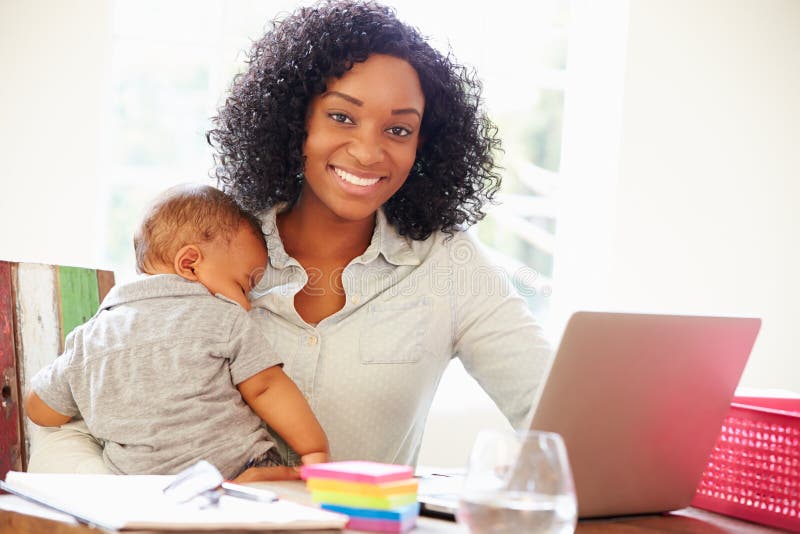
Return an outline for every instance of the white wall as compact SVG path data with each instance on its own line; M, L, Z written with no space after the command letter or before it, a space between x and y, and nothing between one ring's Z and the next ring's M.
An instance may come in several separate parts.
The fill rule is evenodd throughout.
M800 219L797 206L800 195L800 3L793 0L705 1L648 0L631 3L622 150L616 215L615 250L611 286L615 301L624 306L658 305L667 309L754 315L763 317L762 331L744 378L746 385L800 389L800 335L795 323L800 316Z
M102 99L108 55L110 51L109 3L104 0L85 0L65 2L42 0L1 0L0 6L0 182L0 260L31 261L100 267L99 243L102 230L98 205Z
M561 309L593 307L628 310L755 315L763 318L763 327L742 381L746 386L786 388L800 391L800 335L795 324L800 312L800 220L797 207L800 189L800 3L792 0L630 0L621 122L615 131L613 122L601 144L609 145L612 155L597 158L602 171L616 160L618 167L596 177L613 186L611 199L599 201L610 210L596 209L596 220L573 213L564 231L583 226L605 225L610 231L600 241L604 248L599 258L585 253L598 248L597 242L569 258L558 287L594 285L593 291L569 296ZM592 178L572 175L574 183ZM602 79L601 87L615 82Z

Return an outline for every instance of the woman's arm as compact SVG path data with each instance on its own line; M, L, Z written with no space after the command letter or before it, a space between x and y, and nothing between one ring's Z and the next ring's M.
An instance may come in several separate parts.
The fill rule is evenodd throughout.
M517 428L525 425L537 393L545 378L552 356L551 347L525 301L519 296L502 268L493 264L480 244L468 235L460 233L450 242L450 246L458 248L457 257L470 258L456 267L466 269L464 278L468 283L464 290L454 292L453 303L455 314L455 350L467 370L494 401L512 425Z

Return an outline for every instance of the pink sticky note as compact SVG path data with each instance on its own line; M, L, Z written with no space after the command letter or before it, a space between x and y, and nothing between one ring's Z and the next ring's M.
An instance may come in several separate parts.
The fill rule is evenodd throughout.
M397 521L377 519L367 518L351 517L346 526L348 529L373 532L379 532L402 533L407 531L414 527L416 523L416 515L401 521Z
M320 478L353 481L374 484L413 478L413 468L409 466L365 461L342 461L308 465L301 467L301 475L303 479L314 478Z

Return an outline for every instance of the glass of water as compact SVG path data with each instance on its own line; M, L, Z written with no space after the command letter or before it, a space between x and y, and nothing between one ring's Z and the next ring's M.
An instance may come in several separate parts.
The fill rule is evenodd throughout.
M461 494L457 517L460 522L466 524L472 533L544 533L561 534L574 532L577 519L577 505L572 475L563 441L560 435L548 432L483 430L478 434L470 456L467 474Z

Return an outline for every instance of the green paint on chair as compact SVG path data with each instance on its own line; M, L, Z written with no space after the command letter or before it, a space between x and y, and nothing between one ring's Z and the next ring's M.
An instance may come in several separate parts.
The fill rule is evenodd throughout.
M99 306L99 298L97 274L96 270L81 268L59 266L58 271L58 279L60 298L62 340L77 326L86 322L95 314Z

